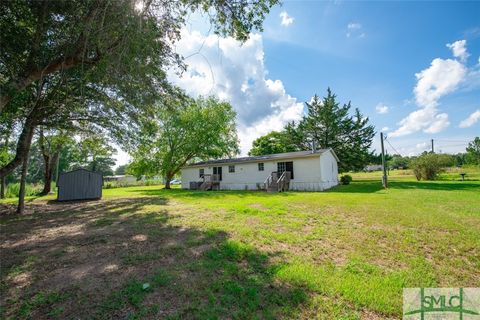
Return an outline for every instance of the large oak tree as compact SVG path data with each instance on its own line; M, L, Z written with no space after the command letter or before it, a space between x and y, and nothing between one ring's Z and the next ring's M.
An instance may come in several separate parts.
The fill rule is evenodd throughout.
M144 175L151 176L159 175L165 178L166 183L165 188L170 189L170 181L186 164L195 159L202 160L229 156L233 156L239 152L235 121L236 114L229 103L220 101L213 97L192 99L178 91L168 99L164 99L161 105L157 105L157 109L152 119L144 125L143 140L133 154L133 161L129 165L129 171L138 176Z

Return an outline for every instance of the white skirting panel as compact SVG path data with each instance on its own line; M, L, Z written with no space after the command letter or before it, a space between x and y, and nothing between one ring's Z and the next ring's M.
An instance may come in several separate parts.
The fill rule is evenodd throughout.
M223 190L261 190L265 187L263 183L228 183L220 182L220 189Z
M290 181L290 190L301 191L322 191L334 187L339 183L336 181L310 182L296 182ZM229 183L220 182L220 190L262 190L265 188L263 183Z
M332 188L333 187L337 185L339 183L336 181L324 181L322 182L291 182L290 188L291 190L300 191L321 191Z

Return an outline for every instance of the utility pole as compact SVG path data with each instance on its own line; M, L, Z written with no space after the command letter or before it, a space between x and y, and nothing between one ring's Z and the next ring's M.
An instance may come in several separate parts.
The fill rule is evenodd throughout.
M434 139L431 139L431 152L434 153Z
M384 148L384 137L383 132L380 133L381 143L382 161L383 175L382 179L382 183L384 188L388 188L387 174L386 169L385 151Z

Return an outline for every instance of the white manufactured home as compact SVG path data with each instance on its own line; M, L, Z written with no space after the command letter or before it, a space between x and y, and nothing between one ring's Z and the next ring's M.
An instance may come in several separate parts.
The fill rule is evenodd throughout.
M289 190L320 191L330 188L338 184L338 158L332 149L323 149L314 151L305 151L237 158L207 161L195 163L182 168L182 189L197 189L208 190L212 189L229 190L256 190L279 191Z

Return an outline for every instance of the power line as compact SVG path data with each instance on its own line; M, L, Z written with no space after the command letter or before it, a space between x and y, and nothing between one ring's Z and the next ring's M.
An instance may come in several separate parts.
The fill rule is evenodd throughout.
M389 141L386 137L385 140L396 153L396 154L401 155L401 153L397 151Z

